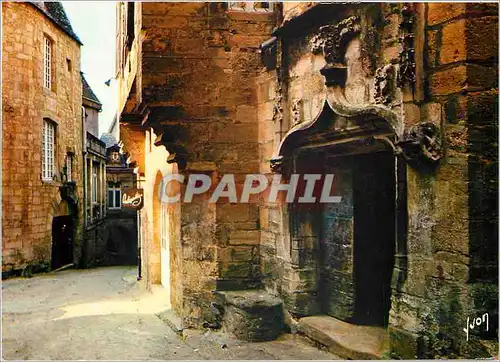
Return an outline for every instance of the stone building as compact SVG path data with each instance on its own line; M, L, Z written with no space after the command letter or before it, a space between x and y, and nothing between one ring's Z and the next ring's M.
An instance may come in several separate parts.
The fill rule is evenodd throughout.
M83 195L82 122L82 85L80 75L80 47L82 43L74 32L63 8L59 2L41 2L25 3L3 2L2 7L2 176L2 274L28 267L51 266L55 268L78 261L81 256L81 246L83 221L81 202Z
M106 219L106 144L99 139L99 114L102 109L102 105L86 80L82 72L81 74L83 90L82 97L82 101L84 112L85 128L83 133L85 138L84 157L84 224L85 228L82 255L81 267L86 267L108 265L106 243L108 233Z
M108 265L137 265L138 239L137 216L137 211L122 206L122 199L125 191L137 188L137 178L134 172L134 165L127 162L128 155L124 152L114 136L110 133L105 133L101 136L101 140L106 143L106 166L107 200L107 238L106 247L107 251ZM112 130L113 125L109 128Z
M264 333L276 334L272 323L303 332L321 343L337 347L335 352L350 358L383 357L490 356L498 339L498 219L497 210L498 4L489 3L366 3L356 4L231 2L227 3L118 3L117 8L117 76L120 86L119 120L121 139L137 166L138 183L144 190L145 205L140 214L142 266L148 284L161 284L170 291L170 303L186 326L223 326L247 339L269 338ZM334 174L333 186L341 203L270 203L264 198L251 203L209 202L209 195L201 195L189 203L161 203L159 190L165 188L168 195L183 194L186 185L173 182L163 185L162 178L172 173L209 175L214 182L231 173L240 187L246 174L263 174L290 182L293 174ZM463 331L469 319L484 321L487 313L489 326ZM357 343L344 344L337 336L347 330L358 336ZM284 313L270 314L271 318L255 316L255 311L269 310L282 307Z

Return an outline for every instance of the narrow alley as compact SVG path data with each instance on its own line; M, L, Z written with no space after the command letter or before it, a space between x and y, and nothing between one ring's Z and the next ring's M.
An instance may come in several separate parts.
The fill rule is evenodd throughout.
M296 335L286 334L276 341L257 343L251 343L235 340L222 333L206 330L184 330L182 336L176 333L159 316L165 308L160 288L154 293L146 291L141 282L136 282L136 269L132 267L108 267L88 270L71 270L41 275L29 279L21 278L10 279L3 282L3 327L2 334L3 358L7 360L64 360L85 359L106 360L233 359L336 359L336 356L316 348L306 338Z

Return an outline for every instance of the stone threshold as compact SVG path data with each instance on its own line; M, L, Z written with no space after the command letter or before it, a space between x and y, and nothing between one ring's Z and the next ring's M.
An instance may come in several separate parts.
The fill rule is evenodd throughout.
M330 352L347 359L386 359L388 355L389 345L389 338L388 329L381 327L356 325L344 322L332 317L325 315L319 315L301 318L298 325L298 331L314 341L326 347Z

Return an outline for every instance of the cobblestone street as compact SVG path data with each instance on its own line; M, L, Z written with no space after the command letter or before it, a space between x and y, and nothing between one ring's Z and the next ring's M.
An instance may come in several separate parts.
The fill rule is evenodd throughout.
M2 332L3 358L8 360L31 359L99 359L116 360L153 359L157 360L170 359L336 359L334 355L318 349L306 339L297 335L284 335L277 341L261 343L248 343L235 340L219 332L198 330L185 330L181 337L155 315L164 310L160 292L150 293L135 281L136 269L128 267L110 267L88 270L72 270L36 276L30 279L17 278L3 281L3 328Z

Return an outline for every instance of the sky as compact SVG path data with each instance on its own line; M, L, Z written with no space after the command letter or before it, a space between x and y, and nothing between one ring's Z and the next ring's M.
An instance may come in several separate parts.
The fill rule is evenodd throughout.
M117 105L117 89L116 82L113 78L109 87L103 83L109 79L115 77L115 44L116 36L115 29L116 23L115 2L101 1L62 1L63 5L75 32L83 43L81 50L81 70L94 92L101 102L103 109L99 116L99 134L107 132L115 114Z

